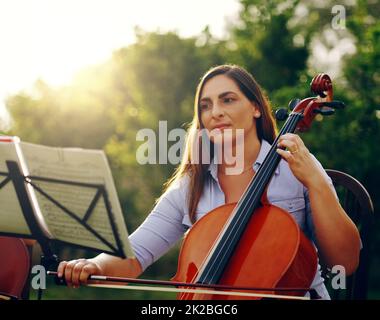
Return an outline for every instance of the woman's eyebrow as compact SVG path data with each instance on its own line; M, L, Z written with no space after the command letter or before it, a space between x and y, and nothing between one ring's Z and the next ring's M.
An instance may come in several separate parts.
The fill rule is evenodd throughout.
M221 99L228 95L229 94L234 94L236 93L231 91L227 91L225 92L224 92L220 94L219 94L218 98ZM212 100L208 97L203 97L205 98L201 98L200 101L210 101Z

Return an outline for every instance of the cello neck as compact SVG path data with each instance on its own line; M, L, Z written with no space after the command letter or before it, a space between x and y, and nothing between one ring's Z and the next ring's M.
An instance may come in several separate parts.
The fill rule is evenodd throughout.
M212 284L217 284L222 275L224 270L232 255L255 209L259 207L261 198L275 171L281 159L280 155L276 151L279 137L284 134L295 132L298 122L303 116L303 114L292 112L277 136L263 162L242 196L238 202L231 216L216 242L210 255L206 263L198 276L197 283Z
M249 219L253 211L256 208L260 201L262 196L274 173L282 157L276 152L279 137L287 133L294 133L297 127L298 121L303 118L302 114L296 113L292 113L289 117L272 144L270 149L257 172L249 184L246 190L238 202L235 209L236 214L248 215Z

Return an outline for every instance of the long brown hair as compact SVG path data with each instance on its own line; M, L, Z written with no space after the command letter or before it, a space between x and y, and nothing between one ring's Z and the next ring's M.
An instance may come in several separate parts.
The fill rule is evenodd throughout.
M203 191L203 188L206 177L209 164L202 161L202 140L198 133L203 127L200 118L200 113L199 102L205 82L218 75L224 75L235 81L235 82L246 97L257 105L261 113L260 118L256 119L257 135L259 140L265 139L272 144L276 136L276 127L274 118L272 114L270 105L261 88L250 73L241 67L236 65L221 65L210 69L201 79L197 87L194 105L194 114L193 119L188 129L184 154L181 162L172 176L165 185L165 189L168 190L170 186L184 176L188 175L190 180L189 184L188 201L188 209L191 222L194 223L196 219L196 209ZM200 161L194 161L194 146L199 148L198 154ZM211 146L209 158L213 158L213 148Z

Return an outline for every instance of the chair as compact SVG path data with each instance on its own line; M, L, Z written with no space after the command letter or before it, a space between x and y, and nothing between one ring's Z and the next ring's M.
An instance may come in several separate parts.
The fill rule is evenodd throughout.
M370 249L372 242L372 235L374 220L374 207L370 196L362 184L357 180L346 173L340 171L329 169L325 170L332 180L342 206L358 228L361 237L362 247L360 254L360 260L359 265L355 273L346 279L346 290L334 290L331 286L331 281L326 281L330 295L333 300L342 300L367 299L368 282L370 259ZM327 274L327 278L335 276L333 274ZM327 273L325 268L324 273Z

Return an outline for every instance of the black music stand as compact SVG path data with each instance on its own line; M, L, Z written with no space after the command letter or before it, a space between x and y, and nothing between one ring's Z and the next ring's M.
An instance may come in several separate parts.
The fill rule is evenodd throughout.
M13 161L5 161L9 172L0 172L0 176L5 176L4 180L0 182L0 190L9 183L13 183L22 212L28 226L32 235L28 235L0 232L0 234L8 236L13 236L36 239L42 248L41 265L47 270L58 267L59 260L57 256L51 249L51 242L52 240L74 246L97 251L104 252L124 258L126 258L122 246L114 216L112 212L111 206L105 186L100 184L93 184L55 179L33 176L24 176L17 162ZM99 240L109 248L109 250L102 250L95 248L79 245L56 239L49 239L41 229L34 213L33 205L30 201L27 190L27 184L31 185L35 191L43 196L93 234ZM96 192L83 218L81 218L64 206L33 182L41 181L50 183L63 184L88 188L94 188ZM97 204L103 197L109 221L115 238L116 246L109 242L87 223ZM38 289L38 299L42 299L42 289Z

